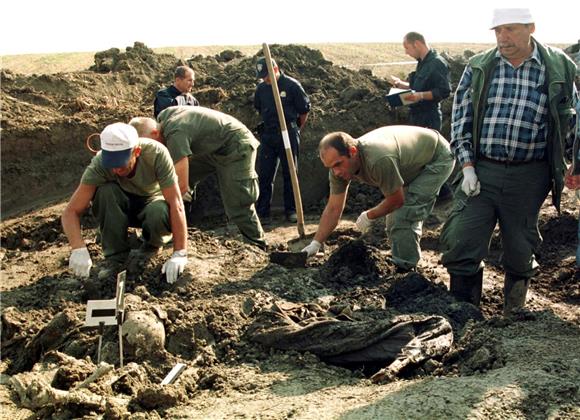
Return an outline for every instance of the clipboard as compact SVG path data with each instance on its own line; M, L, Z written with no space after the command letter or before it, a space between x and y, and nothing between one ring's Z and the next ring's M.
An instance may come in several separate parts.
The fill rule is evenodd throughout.
M388 95L385 96L386 101L390 106L395 107L406 105L413 103L413 101L406 100L406 97L414 93L414 90L409 89L403 90L404 89L391 88Z

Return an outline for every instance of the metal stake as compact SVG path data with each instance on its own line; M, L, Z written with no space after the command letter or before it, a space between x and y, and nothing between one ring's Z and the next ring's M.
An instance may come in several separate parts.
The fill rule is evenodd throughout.
M122 324L120 324L118 329L119 341L119 351L120 367L122 370L123 366L123 348L122 329Z
M98 344L97 361L97 365L100 364L101 360L102 336L103 338L105 322L99 322L99 337Z

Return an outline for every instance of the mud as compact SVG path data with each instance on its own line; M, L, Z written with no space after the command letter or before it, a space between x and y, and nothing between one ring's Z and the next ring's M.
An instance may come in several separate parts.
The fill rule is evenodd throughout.
M73 277L67 270L69 249L59 221L63 203L18 213L18 209L69 193L91 155L83 147L84 137L109 122L151 112L150 98L159 85L169 83L176 58L155 55L140 43L125 52L110 50L97 55L94 70L73 74L23 76L2 72L2 102L7 103L2 120L2 207L15 215L1 224L2 350L0 400L3 416L17 418L313 418L578 418L580 414L580 361L577 350L580 345L580 275L574 267L577 204L571 193L565 190L561 216L545 201L539 224L544 240L539 256L542 268L532 283L527 310L510 319L502 318L501 238L495 234L484 274L484 294L481 308L455 301L447 291L447 275L439 260L438 237L450 203L440 202L424 227L422 260L417 273L401 274L389 262L389 245L380 222L363 238L353 227L359 212L378 202L377 192L364 186L352 189L343 220L326 245L324 255L308 261L306 267L288 268L271 262L267 253L243 242L236 229L221 217L211 182L206 183L198 226L189 228L189 267L176 284L167 284L160 270L171 248L148 260L134 257L122 268L127 270L126 303L128 323L124 340L124 367L120 369L117 328L105 326L101 356L103 363L97 366L98 329L83 326L86 300L114 298L115 278L99 279L95 269L86 282ZM377 385L368 378L382 367L338 366L309 352L268 348L249 339L247 331L261 313L277 302L315 307L346 319L384 320L396 316L441 316L452 325L454 342L450 352L404 369L399 376ZM313 152L318 139L327 131L346 128L355 135L405 116L384 111L381 97L385 83L366 72L354 72L333 66L318 52L300 46L272 47L272 53L286 72L299 76L315 105L305 136L301 175L324 180L326 176ZM258 121L250 102L254 84L252 58L229 51L214 57L192 57L191 64L196 70L196 97L235 115L251 126ZM327 188L324 182L307 190L306 231L314 232ZM266 233L272 249L286 249L287 240L297 237L296 227L276 219ZM92 218L83 218L83 230L94 264L100 265L103 259ZM175 384L160 386L161 381L178 362L187 366Z

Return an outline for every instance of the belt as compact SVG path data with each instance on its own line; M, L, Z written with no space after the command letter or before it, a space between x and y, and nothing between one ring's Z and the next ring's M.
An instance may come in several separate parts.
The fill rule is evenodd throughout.
M505 167L518 166L534 163L543 162L545 162L545 160L541 160L521 161L502 161L494 159L484 156L480 155L477 159L481 161L489 162L495 164L505 166Z

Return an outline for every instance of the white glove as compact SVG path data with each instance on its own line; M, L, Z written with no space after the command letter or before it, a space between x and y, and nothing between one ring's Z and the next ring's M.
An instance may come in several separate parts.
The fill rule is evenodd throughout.
M162 268L162 273L166 274L166 278L168 283L172 284L176 282L178 277L183 271L188 262L187 257L187 252L184 248L183 250L174 251L170 259L165 262Z
M309 258L317 254L321 247L321 243L315 240L312 240L312 241L309 245L304 248L303 248L301 252L306 252L307 254L307 258Z
M368 217L367 213L369 212L365 211L360 214L360 215L357 220L356 223L357 228L363 233L367 232L371 226L372 222Z
M188 190L182 195L182 199L184 203L189 203L193 201L192 190Z
M462 169L463 173L463 179L461 187L464 193L468 196L477 196L480 192L480 183L477 176L475 172L475 168L472 166L467 166Z
M84 278L89 277L89 273L92 266L92 261L89 253L87 247L77 248L72 250L69 261L69 267L72 271L74 275Z

